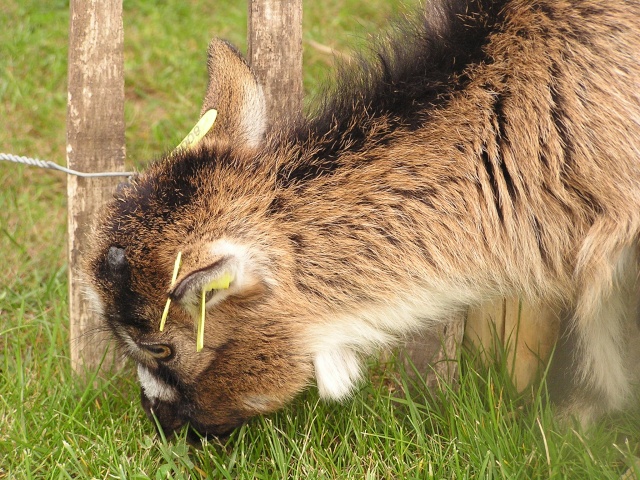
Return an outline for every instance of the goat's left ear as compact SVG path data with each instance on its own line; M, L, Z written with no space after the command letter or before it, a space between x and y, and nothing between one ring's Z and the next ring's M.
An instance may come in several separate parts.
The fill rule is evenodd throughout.
M225 41L214 38L210 43L208 51L208 65L209 81L201 113L203 116L209 109L215 109L218 113L216 123L209 134L210 138L222 138L238 146L254 148L260 145L264 139L267 119L266 106L263 90L247 63L235 47Z
M169 294L172 299L191 311L200 307L204 291L207 310L231 295L247 295L264 285L264 275L257 263L248 250L241 246L226 242L216 242L190 252L185 252L179 280Z

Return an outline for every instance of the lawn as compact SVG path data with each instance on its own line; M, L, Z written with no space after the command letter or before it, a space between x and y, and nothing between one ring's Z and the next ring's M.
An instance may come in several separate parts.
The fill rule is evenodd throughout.
M460 385L432 395L418 385L409 388L407 376L372 360L372 378L345 404L322 403L312 388L280 413L253 420L224 443L210 442L195 450L182 437L166 440L157 436L139 406L139 390L130 365L118 373L81 382L70 369L67 290L65 177L60 173L0 163L0 465L0 478L146 479L175 478L232 478L236 479L331 478L448 478L639 478L640 468L633 465L640 438L640 413L634 412L606 419L589 432L559 427L544 400L544 386L520 396L513 391L500 365L479 369L464 355ZM176 145L196 121L206 83L204 60L209 37L223 36L245 50L246 10L245 1L213 2L167 0L124 2L127 166L143 167L145 162ZM69 9L66 1L4 0L0 6L3 27L0 31L0 151L65 163L66 74ZM317 44L348 52L349 46L362 45L370 33L378 31L403 8L397 1L373 0L365 2L327 0L305 3L305 90L311 97L331 70L333 60Z

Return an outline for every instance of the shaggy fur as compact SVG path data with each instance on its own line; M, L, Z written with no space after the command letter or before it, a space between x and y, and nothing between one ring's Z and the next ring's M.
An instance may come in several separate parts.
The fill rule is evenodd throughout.
M224 434L251 416L275 410L316 379L322 397L345 398L361 376L360 357L409 333L445 321L450 314L494 298L514 295L564 311L567 353L561 371L572 388L561 396L563 411L588 424L603 412L621 408L628 402L638 365L631 364L630 337L638 331L640 184L640 3L625 1L565 0L453 1L431 1L421 22L404 22L387 41L380 42L374 59L340 71L336 87L309 118L274 131L267 130L261 89L234 48L214 39L209 50L210 83L203 110L217 108L222 119L199 149L171 155L156 163L119 194L98 222L86 268L101 311L126 352L138 363L145 407L169 432L188 422L200 434ZM204 351L196 354L194 327L202 287L225 273L233 276L230 288L208 294ZM164 333L157 328L168 294L174 300ZM169 284L177 251L184 259L175 288Z

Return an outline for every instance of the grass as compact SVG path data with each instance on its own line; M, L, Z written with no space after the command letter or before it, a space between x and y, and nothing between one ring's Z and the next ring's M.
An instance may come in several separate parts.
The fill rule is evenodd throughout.
M640 471L631 469L639 446L640 415L632 413L605 420L588 433L558 427L544 401L544 390L520 397L512 390L502 367L491 366L479 372L465 359L459 387L430 396L419 384L411 396L407 377L374 365L372 378L346 405L320 403L313 388L280 413L251 421L223 444L210 442L201 449L190 448L183 437L167 441L157 436L138 404L139 389L129 366L119 373L82 383L70 370L67 291L65 178L60 174L0 163L0 384L0 478L146 479L177 478L355 478L617 478L626 473L637 479ZM125 2L125 44L127 150L130 163L137 165L176 145L195 122L205 85L204 54L210 36L223 36L244 48L246 15L245 2L202 2L167 0L160 2ZM1 109L0 151L64 162L65 138L68 6L66 1L7 0L0 5L3 27L0 31L0 93ZM344 51L347 45L359 44L401 8L396 2L363 2L327 0L305 4L305 87L310 94L318 90L318 80L330 70L332 58L312 47L311 40ZM403 387L393 388L398 377Z

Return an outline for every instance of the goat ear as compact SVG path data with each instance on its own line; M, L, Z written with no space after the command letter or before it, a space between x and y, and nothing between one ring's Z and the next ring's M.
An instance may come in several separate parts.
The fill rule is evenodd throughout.
M208 309L231 295L246 294L253 290L263 282L262 274L255 268L255 263L248 250L238 245L226 242L216 242L191 251L184 254L180 277L170 294L171 299L178 302L186 308L195 311L200 308L203 292L205 293L206 305Z
M263 90L247 63L238 51L228 42L214 38L209 45L208 54L208 64L209 82L202 109L201 116L211 109L217 110L218 116L215 125L210 134L211 138L221 138L238 145L253 148L258 147L263 141L266 129L266 105Z

